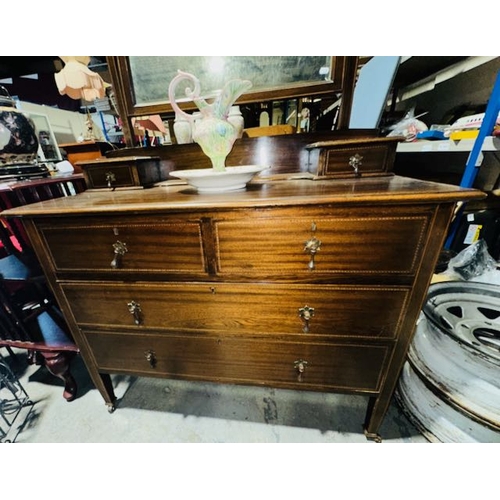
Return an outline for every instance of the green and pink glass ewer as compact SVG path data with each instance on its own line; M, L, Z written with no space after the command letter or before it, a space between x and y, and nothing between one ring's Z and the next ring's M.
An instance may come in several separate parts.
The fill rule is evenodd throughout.
M227 82L211 103L201 96L201 87L199 79L192 74L179 70L176 76L171 80L168 91L169 100L176 114L176 119L184 119L191 125L193 141L199 145L206 156L210 158L214 170L223 173L226 169L226 159L233 147L235 141L238 137L238 130L228 119L229 112L232 106L241 95L252 87L252 83L248 80L234 79ZM185 88L185 96L192 100L199 110L195 115L184 112L176 102L176 88L185 79L193 85Z

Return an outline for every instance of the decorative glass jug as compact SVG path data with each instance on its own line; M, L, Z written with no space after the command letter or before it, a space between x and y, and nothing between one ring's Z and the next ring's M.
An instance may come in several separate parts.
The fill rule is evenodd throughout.
M200 96L200 81L196 76L179 70L177 75L171 81L169 87L169 100L176 114L176 119L184 118L191 124L194 142L198 143L206 156L210 158L214 171L225 172L225 161L239 135L239 131L228 119L229 111L236 100L246 91L251 88L252 84L249 80L234 79L227 82L211 104ZM195 121L193 116L180 109L175 99L175 89L182 80L190 80L194 88L187 87L185 91L186 96L192 100L198 108L201 114Z

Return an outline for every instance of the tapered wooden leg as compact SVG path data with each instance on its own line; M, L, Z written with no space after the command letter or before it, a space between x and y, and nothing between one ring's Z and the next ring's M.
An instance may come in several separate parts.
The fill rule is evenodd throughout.
M368 405L365 419L364 428L364 433L367 439L374 441L379 443L382 442L382 438L378 432L379 427L382 421L382 417L378 418L374 413L374 409L378 401L378 399L374 397L370 397Z
M105 392L105 401L108 408L108 413L113 413L116 408L116 398L113 387L111 377L109 374L100 373L99 375Z
M74 354L74 353L63 351L53 351L49 352L41 352L45 362L45 365L49 371L52 374L63 380L64 384L64 388L63 397L69 402L75 399L77 392L77 386L75 381L70 372L70 361Z

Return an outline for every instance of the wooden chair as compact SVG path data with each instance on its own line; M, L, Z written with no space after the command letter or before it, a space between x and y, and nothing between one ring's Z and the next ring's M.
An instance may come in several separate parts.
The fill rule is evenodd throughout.
M12 235L4 224L0 223L0 341L0 346L6 346L12 354L12 348L28 349L28 363L45 365L50 372L64 381L64 398L70 402L76 397L77 388L76 383L70 372L70 360L79 351L72 339L63 317L47 285L36 258L28 249L21 251L12 240Z

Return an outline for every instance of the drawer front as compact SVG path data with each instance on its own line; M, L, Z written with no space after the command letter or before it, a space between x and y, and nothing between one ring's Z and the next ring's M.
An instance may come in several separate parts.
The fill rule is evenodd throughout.
M41 224L41 233L48 247L56 271L74 271L125 272L143 271L150 272L182 272L205 273L205 260L202 246L200 222L196 221L163 221L159 218L156 222L121 220L115 224L107 222L87 224L77 223L58 224L57 226Z
M149 376L153 375L220 382L257 384L298 389L345 390L376 392L380 385L381 374L391 349L388 345L372 346L359 344L307 343L211 336L142 336L121 333L109 334L87 332L87 338L100 371L130 373Z
M107 166L102 166L82 167L83 169L84 177L89 188L104 188L111 187L115 188L122 187L140 186L141 185L137 171L133 165Z
M219 220L215 222L217 238L217 264L219 274L238 274L276 276L302 274L312 278L313 274L354 273L366 273L372 275L384 275L391 274L414 275L419 264L429 224L429 215L357 216L298 217L293 219L265 217L240 220Z
M392 170L392 166L395 148L393 145L374 145L376 146L356 147L351 147L328 149L321 151L319 162L318 175L329 177L353 177L357 175L379 175Z
M93 161L86 164L81 161L80 165L83 171L84 177L89 188L113 188L139 186L150 187L155 183L165 179L166 175L162 170L159 161L154 159L146 159L130 158L128 159L106 159Z
M210 283L202 284L124 284L80 283L62 283L62 289L71 306L76 322L83 327L95 327L128 328L143 331L160 329L175 332L228 332L235 335L252 333L296 335L303 338L313 335L376 338L393 338L398 334L410 290L400 287L365 287L318 285L262 285Z

